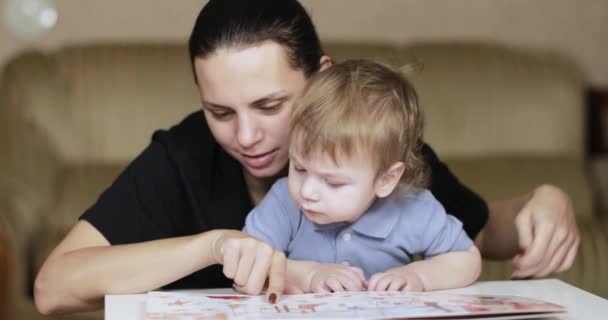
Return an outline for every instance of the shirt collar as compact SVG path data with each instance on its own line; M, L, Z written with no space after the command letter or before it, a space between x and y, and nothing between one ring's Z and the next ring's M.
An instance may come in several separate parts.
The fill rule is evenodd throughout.
M353 224L352 229L359 233L370 237L384 239L389 235L396 225L400 215L400 209L394 195L396 194L395 192L385 198L376 199L368 211Z
M317 224L313 222L314 228L317 231L325 231L335 229L341 229L351 224L348 223L346 222L339 222L327 224Z

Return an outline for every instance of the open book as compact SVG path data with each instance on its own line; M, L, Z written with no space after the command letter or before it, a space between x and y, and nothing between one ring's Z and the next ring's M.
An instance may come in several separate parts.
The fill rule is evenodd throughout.
M266 303L264 296L224 295L210 295L174 292L151 292L147 294L145 312L147 320L168 319L174 320L207 319L391 319L449 318L453 319L466 318L477 318L503 316L523 316L534 317L544 315L557 315L567 312L562 306L543 301L513 296L492 296L425 292L421 293L407 292L348 292L325 294L311 294L285 295L275 304Z

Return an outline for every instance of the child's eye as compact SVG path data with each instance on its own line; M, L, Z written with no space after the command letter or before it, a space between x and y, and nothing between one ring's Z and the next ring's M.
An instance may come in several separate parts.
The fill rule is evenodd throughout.
M293 167L295 171L300 172L304 172L307 171L303 168L295 164L293 164Z
M345 185L345 183L340 182L326 181L326 182L329 186L333 188L337 188L341 187Z

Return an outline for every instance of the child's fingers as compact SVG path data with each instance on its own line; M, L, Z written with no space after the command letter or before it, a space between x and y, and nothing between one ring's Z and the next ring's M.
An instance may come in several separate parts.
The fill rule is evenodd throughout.
M407 283L406 282L404 279L396 277L393 277L393 278L387 290L388 291L399 291L403 289Z
M333 292L341 292L345 291L345 290L340 282L336 278L332 277L331 277L325 280L325 282L326 286Z
M362 270L362 269L355 267L350 267L351 269L356 275L360 281L363 288L366 288L367 286L367 280L363 271Z
M303 294L304 292L301 288L291 283L286 283L284 289L284 293L287 294ZM312 290L313 292L315 291L313 290Z
M350 268L362 281L366 281L364 273L361 268L355 267L350 267Z
M378 282L376 286L375 291L387 291L388 288L391 282L392 278L390 275L384 275Z
M410 283L409 283L405 285L401 291L408 292L414 292L421 291L421 289L416 287L416 286Z
M356 275L341 275L337 277L337 279L345 290L350 291L361 291L362 289L362 285L359 279Z
M319 281L315 283L314 283L312 287L312 291L315 293L330 293L331 291L327 286L325 282L326 281Z
M376 274L375 274L371 277L367 286L368 287L368 291L377 291L376 288L378 282L383 275L383 273L378 273Z
M415 281L408 281L406 280L407 283L405 285L402 289L401 291L411 291L418 292L423 291L423 289L422 284Z
M343 287L349 291L362 291L365 286L365 284L361 279L359 275L356 271L349 267L342 269L338 270L338 280L340 280L343 285ZM342 279L346 279L343 282Z

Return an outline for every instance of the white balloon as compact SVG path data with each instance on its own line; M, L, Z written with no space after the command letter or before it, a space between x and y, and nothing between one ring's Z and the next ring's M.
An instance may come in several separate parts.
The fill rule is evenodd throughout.
M54 27L57 22L58 16L57 8L52 0L5 0L4 17L5 24L10 31L18 37L24 40L34 40L39 38L50 31Z

